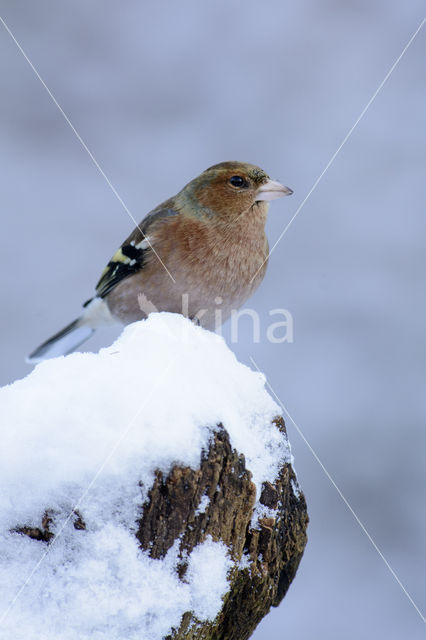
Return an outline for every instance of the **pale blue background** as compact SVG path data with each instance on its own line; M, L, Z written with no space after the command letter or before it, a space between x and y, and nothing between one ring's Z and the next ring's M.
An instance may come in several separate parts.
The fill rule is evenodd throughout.
M272 204L267 232L273 244L421 21L424 3L392 0L348 2L326 1L202 2L198 0L103 2L1 1L2 15L137 219L209 165L229 158L254 162L295 190L293 197ZM425 494L425 273L426 269L425 94L426 30L425 26L271 257L265 281L250 303L267 321L267 310L285 306L295 317L295 343L290 345L251 344L248 326L235 350L241 360L253 356L420 608L426 609L425 571L426 539ZM9 382L31 370L22 360L30 350L78 314L81 302L90 297L103 265L134 226L6 32L0 28L1 323L1 383ZM424 638L426 627L290 423L288 429L310 514L309 543L297 577L283 603L258 626L254 640L323 638L329 640ZM106 331L88 345L93 349L112 340L113 332Z

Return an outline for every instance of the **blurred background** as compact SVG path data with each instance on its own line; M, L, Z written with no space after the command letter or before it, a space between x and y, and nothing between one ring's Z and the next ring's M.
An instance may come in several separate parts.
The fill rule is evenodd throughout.
M178 3L129 0L120 4L97 0L1 2L1 14L136 219L140 220L153 206L178 191L185 183L213 163L234 158L255 163L295 191L293 197L272 203L267 232L273 244L423 19L423 2L315 0L248 2L182 0ZM426 25L420 32L272 255L266 279L249 304L262 315L261 342L253 344L249 319L241 322L240 341L232 346L239 359L249 364L253 357L421 610L426 608L425 419L425 282L426 262L425 97ZM104 265L134 226L4 28L0 25L1 316L1 384L8 383L30 372L23 358L37 345L78 315L81 303L90 297ZM287 421L297 472L310 510L309 543L295 580L281 606L266 617L254 633L255 640L288 637L294 639L425 638L424 623L292 425ZM266 340L269 309L287 308L294 317L294 343L273 345ZM86 345L92 350L109 343L117 333L107 329Z

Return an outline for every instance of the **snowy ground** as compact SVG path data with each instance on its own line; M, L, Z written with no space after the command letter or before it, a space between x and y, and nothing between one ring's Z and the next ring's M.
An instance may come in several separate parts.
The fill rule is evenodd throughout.
M215 619L228 586L227 575L232 565L226 546L209 538L190 553L186 581L179 581L176 571L178 549L174 546L163 560L154 560L140 550L134 534L141 506L153 481L156 468L167 473L174 464L196 468L215 426L221 422L229 432L231 445L244 455L259 492L263 481L273 482L282 464L291 458L286 439L271 422L280 410L264 388L264 376L239 363L222 338L193 325L181 316L170 314L152 314L148 320L128 326L113 345L97 354L78 353L41 363L28 377L0 390L2 446L0 450L0 604L1 638L44 640L123 640L160 640L174 627L179 627L182 614L190 609L199 620ZM54 541L50 546L13 531L18 526L39 527L46 509L52 514ZM78 511L87 526L85 532L75 530L73 510ZM205 501L200 500L199 510L205 509Z

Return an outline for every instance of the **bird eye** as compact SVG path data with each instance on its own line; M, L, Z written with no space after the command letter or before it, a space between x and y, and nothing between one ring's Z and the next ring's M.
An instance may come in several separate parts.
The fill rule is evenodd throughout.
M232 176L229 180L229 183L235 187L242 187L247 185L246 181L240 176L234 175L236 176Z

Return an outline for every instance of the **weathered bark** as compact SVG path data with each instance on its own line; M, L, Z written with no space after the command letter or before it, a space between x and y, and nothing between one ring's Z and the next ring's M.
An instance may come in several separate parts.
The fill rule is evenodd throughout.
M221 541L228 545L234 564L230 577L230 588L224 599L222 610L213 622L199 622L190 611L184 613L180 626L165 640L247 640L271 606L278 606L294 577L306 544L306 530L308 519L304 496L299 490L294 472L290 464L284 464L275 483L264 483L259 502L266 508L266 515L252 519L256 493L250 471L246 469L244 456L231 447L228 434L220 424L213 432L208 451L203 451L199 469L175 466L168 475L158 471L147 500L142 506L142 514L136 535L142 548L154 558L163 558L171 547L178 541L180 562L177 568L179 576L184 581L187 568L186 559L192 550L209 536L215 541ZM54 512L45 511L40 527L19 526L15 531L48 544L55 536L48 528L54 518ZM79 530L87 528L82 517L76 510L73 515L74 529ZM273 423L285 434L285 426L282 418L276 418ZM210 498L204 511L198 508L203 495Z
M231 574L231 587L224 600L223 608L213 623L199 623L189 611L184 615L179 629L175 629L167 640L246 640L271 607L279 605L294 577L305 547L308 518L304 496L297 489L296 477L290 464L285 464L274 484L265 483L259 502L269 509L268 515L251 524L256 489L251 481L251 472L246 469L244 457L231 447L227 433L221 426L213 435L208 451L203 452L199 469L174 467L167 476L159 472L145 504L137 535L142 547L154 558L162 558L178 539L180 556L179 575L184 581L186 569L185 559L194 547L210 536L216 541L222 541L228 546L235 564ZM203 495L208 496L209 502L204 513L197 513L197 508ZM276 427L285 432L283 418L276 418ZM238 565L243 556L249 560L243 568Z

